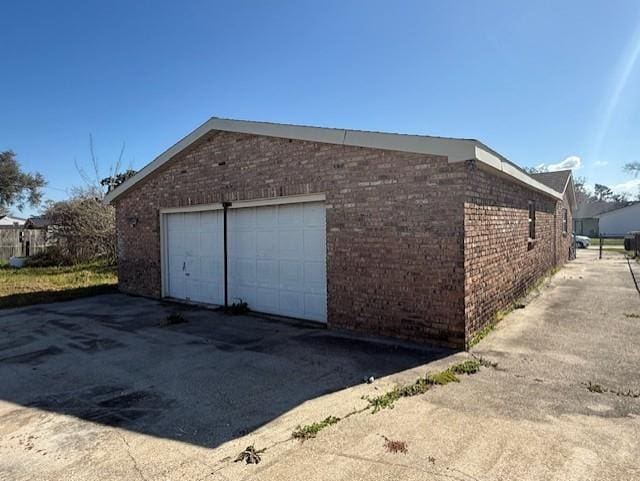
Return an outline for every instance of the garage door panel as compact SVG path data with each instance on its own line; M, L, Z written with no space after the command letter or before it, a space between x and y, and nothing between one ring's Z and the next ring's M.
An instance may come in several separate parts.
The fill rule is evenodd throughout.
M278 245L279 235L277 231L273 230L259 230L256 234L256 250L258 257L270 257L275 258L278 254Z
M279 284L281 288L295 290L302 289L302 263L299 261L280 261L279 266L280 282Z
M286 258L301 259L303 254L303 230L290 230L288 229L283 231L279 232L279 256L282 258Z
M256 297L255 298L255 310L264 312L268 312L273 313L278 312L279 302L278 296L279 290L275 288L268 288L260 287L255 290Z
M261 228L268 227L266 228L271 228L278 224L278 206L269 206L265 207L262 207L256 210L256 215L255 219L256 227Z
M305 313L308 318L326 319L326 297L324 294L320 294L304 293Z
M175 230L173 231L169 231L167 236L168 244L172 246L170 253L170 255L184 255L185 246L184 237L184 231L180 230L180 231Z
M326 284L326 271L324 262L312 261L308 261L303 263L303 277L304 285L316 292L320 290L324 291Z
M271 260L258 259L256 264L257 268L256 275L256 281L259 286L278 286L279 282L279 261L270 259Z
M200 277L203 281L208 279L212 281L219 279L224 275L222 262L218 258L212 257L201 257L200 270L201 268Z
M303 224L303 204L288 204L284 205L278 206L278 225L283 226L298 226Z
M184 275L175 276L170 276L169 280L171 289L169 294L173 297L180 299L186 299L186 281Z
M235 259L232 263L229 275L229 280L239 285L255 285L256 281L256 260L251 258L247 259L243 258L241 259Z
M233 227L236 231L241 230L250 230L254 229L256 222L256 212L255 208L247 208L241 209L233 210L229 216Z
M280 307L279 305L280 310L284 315L288 315L294 317L302 317L301 314L304 314L304 293L292 291L280 290L279 299Z
M185 276L188 278L195 278L195 279L199 278L200 272L200 258L192 256L184 256L184 266Z
M167 228L169 232L176 231L184 231L184 214L178 213L167 216Z
M310 258L325 259L326 245L324 232L317 229L305 230L303 233L303 253L305 258Z
M223 247L222 241L215 236L211 235L213 233L202 232L199 236L199 256L212 256L222 251Z
M183 270L183 266L185 261L185 256L177 255L173 255L169 257L169 271L170 275L180 275L184 276Z
M257 298L256 295L256 287L247 285L238 285L231 291L230 289L230 302L238 302L240 299L245 302L250 306L255 306ZM251 307L254 309L256 307Z
M199 232L184 231L184 254L187 256L200 256L200 236Z
M236 231L231 244L230 252L238 256L246 257L250 256L255 258L256 252L256 234L255 230L247 231L244 230L240 231Z
M222 286L213 282L195 281L191 284L191 301L213 304L217 303L219 299L223 296Z
M211 212L179 213L166 215L167 234L166 259L168 266L167 287L166 294L171 297L205 303L221 304L224 298L223 285L223 251L222 238L223 232L222 211L209 211Z
M188 232L198 232L200 229L200 220L201 212L196 212L192 213L184 213L184 230Z
M233 209L228 212L228 242L229 252L228 267L229 301L234 302L241 298L257 311L322 321L326 321L326 235L324 203L316 202ZM200 302L218 304L224 300L223 211L206 211L193 213L168 214L166 220L167 259L168 267L168 292L170 296Z
M257 311L322 321L326 321L326 273L325 208L322 202L233 209L230 213L233 222L229 224L229 241L233 248L229 261L229 297L241 297L248 302L250 308ZM247 240L249 232L255 232L255 245ZM255 272L249 266L249 260L254 260Z
M325 212L326 212L324 204L318 203L308 203L304 204L303 211L303 221L305 226L316 226L324 228L326 223L325 218Z
M201 213L200 226L200 232L207 233L218 233L222 232L223 227L222 222L222 217L219 211L207 211Z

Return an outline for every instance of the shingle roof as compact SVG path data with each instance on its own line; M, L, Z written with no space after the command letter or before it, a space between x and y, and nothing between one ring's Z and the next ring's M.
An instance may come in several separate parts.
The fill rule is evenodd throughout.
M609 202L597 200L580 205L578 209L574 212L573 216L575 219L586 218L594 218L603 213L618 209L619 205Z
M551 172L546 172L530 174L533 178L546 185L551 188L560 193L564 193L565 188L567 184L568 179L571 174L572 170L563 170L559 171Z
M25 226L28 228L34 228L36 229L48 227L51 224L49 220L41 216L35 216L30 218L26 221Z

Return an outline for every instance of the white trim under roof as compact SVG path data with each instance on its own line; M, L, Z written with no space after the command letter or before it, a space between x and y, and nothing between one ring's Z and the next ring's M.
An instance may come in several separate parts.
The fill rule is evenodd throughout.
M105 202L112 202L137 183L163 165L176 155L210 132L215 131L223 131L332 144L442 156L447 157L450 163L473 160L516 181L533 189L561 200L563 195L534 179L476 140L362 131L237 120L214 118L210 119L160 155L129 179L105 196Z

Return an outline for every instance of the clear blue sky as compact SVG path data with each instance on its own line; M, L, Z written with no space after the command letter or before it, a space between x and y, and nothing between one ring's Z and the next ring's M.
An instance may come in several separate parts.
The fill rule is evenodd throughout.
M477 138L523 166L552 165L574 156L581 158L577 174L596 182L637 191L638 180L622 172L623 163L640 159L640 4L637 0L516 2L510 1L257 1L172 1L92 0L55 2L47 1L4 1L0 7L0 150L13 149L25 168L42 172L48 180L47 198L62 199L68 186L82 184L73 162L87 163L89 134L93 134L99 159L104 166L116 157L122 142L126 142L125 160L138 169L210 116L376 130Z

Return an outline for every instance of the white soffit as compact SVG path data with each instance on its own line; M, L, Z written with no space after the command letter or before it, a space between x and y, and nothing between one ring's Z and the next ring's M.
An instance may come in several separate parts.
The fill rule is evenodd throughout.
M129 179L105 196L105 202L111 202L172 158L211 131L223 131L315 142L415 153L445 156L450 163L471 160L475 160L516 180L534 189L560 199L562 195L537 181L487 149L475 140L362 131L247 121L215 118L211 118L167 150Z

